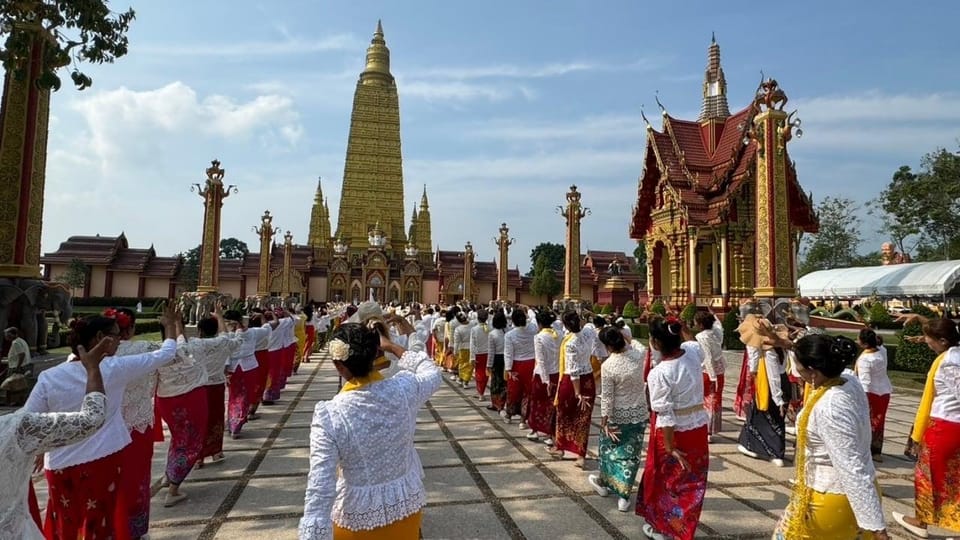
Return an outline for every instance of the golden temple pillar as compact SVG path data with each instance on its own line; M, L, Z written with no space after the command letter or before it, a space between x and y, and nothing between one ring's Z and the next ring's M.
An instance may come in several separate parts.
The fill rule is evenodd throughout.
M468 241L465 246L464 253L463 286L463 296L464 300L471 303L475 301L475 296L473 277L474 260L475 254L471 243Z
M514 239L509 237L509 229L506 223L502 223L499 232L499 236L494 239L494 243L498 246L499 250L497 287L497 300L502 302L506 300L508 291L508 250L510 245L514 243Z
M261 227L254 227L254 232L258 234L260 238L260 255L258 277L257 296L263 298L270 296L270 254L272 237L280 230L272 226L272 217L269 211L265 211L261 219Z
M775 80L769 79L761 84L755 103L758 112L754 118L752 136L759 144L756 166L756 224L754 290L755 296L770 298L796 295L796 281L793 269L793 258L789 214L786 143L790 136L789 116L782 108L787 99Z
M290 231L286 231L284 238L284 248L283 263L281 277L281 290L280 292L281 298L286 298L290 296L292 292L291 280L292 256L292 250L293 246L292 241L292 235Z
M231 191L236 192L236 186L232 185L224 187L223 182L225 171L221 169L219 160L213 160L210 167L206 171L207 178L204 185L194 184L190 191L196 190L200 197L204 199L204 217L200 259L198 292L214 292L218 291L220 250L219 246L220 240L221 217L223 200L229 196Z
M559 213L564 216L567 225L566 236L565 271L564 284L564 300L580 300L580 227L582 219L590 214L590 210L581 205L581 193L577 191L577 185L572 185L566 196L568 202L566 207L558 207Z
M28 59L23 62L20 73L6 71L0 108L0 277L40 278L40 253L50 97L50 90L36 83L43 72L44 49L50 37L42 27L17 22L13 23L16 30L30 37L31 43Z

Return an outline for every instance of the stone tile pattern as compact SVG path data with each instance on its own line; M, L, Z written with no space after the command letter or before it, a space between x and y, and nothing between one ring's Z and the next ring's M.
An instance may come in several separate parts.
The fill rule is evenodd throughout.
M463 390L448 381L418 415L416 439L425 470L428 499L421 536L427 539L523 539L642 538L640 517L617 511L615 499L596 496L585 477L597 468L597 461L588 458L585 472L568 462L552 460L541 443L527 440L515 422L508 425L476 399L474 388ZM276 406L261 408L262 418L247 425L240 440L225 440L226 461L194 471L182 487L191 499L175 507L164 509L162 493L153 500L150 539L296 539L296 523L301 514L308 462L310 417L315 403L337 393L339 380L322 351L294 377ZM767 539L789 498L793 464L781 469L736 453L736 441L741 424L731 413L732 401L740 366L740 355L729 352L723 433L712 442L710 480L698 538ZM887 420L884 463L878 466L886 511L913 512L913 464L900 456L919 400L917 393L896 392ZM155 446L154 477L163 473L166 444ZM596 452L600 407L596 407L590 448ZM893 538L910 538L909 534L891 522L889 529ZM36 481L41 502L45 499L45 483L40 477ZM931 538L948 538L946 531L931 529Z

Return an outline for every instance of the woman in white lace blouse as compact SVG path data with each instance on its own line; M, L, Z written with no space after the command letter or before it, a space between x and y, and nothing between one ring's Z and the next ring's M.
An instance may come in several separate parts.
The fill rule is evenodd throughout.
M304 515L299 524L299 539L304 540L325 540L346 536L353 539L384 538L399 540L417 539L426 498L422 467L414 445L415 422L418 410L439 387L442 381L439 367L423 352L407 351L372 329L359 324L349 323L340 326L333 334L329 349L334 366L346 383L340 393L328 401L320 401L315 408L311 429L310 468L305 496ZM386 379L372 367L379 348L399 358L400 372ZM389 316L387 322L395 325L401 334L408 335L415 330L400 316Z
M35 455L60 447L77 443L87 438L103 425L106 417L106 397L99 365L103 357L116 351L117 342L115 338L105 338L88 352L80 349L80 361L85 369L87 379L84 399L78 412L32 413L23 408L12 414L0 417L0 458L4 464L0 471L0 529L6 538L14 538L28 540L42 540L44 536L30 515L27 500L31 470Z
M775 533L774 538L795 540L837 538L857 538L860 530L872 531L874 540L888 539L870 448L871 436L869 412L866 395L855 377L843 374L844 368L856 358L858 349L853 341L842 336L810 335L799 340L795 346L798 373L812 388L797 418L796 479L792 497Z
M610 354L601 367L602 374L601 397L601 430L599 444L599 475L589 475L588 482L600 496L605 497L612 491L618 495L618 509L623 513L630 509L629 498L639 468L643 437L649 418L643 376L644 360L647 350L641 345L637 347L631 346L624 338L624 334L615 326L607 326L600 331L599 338Z

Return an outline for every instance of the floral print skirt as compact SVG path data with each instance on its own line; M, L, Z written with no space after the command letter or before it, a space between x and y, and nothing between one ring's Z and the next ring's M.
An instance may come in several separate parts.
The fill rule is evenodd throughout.
M591 402L591 406L585 410L581 408L575 394L572 381L569 375L564 375L560 380L557 392L557 414L555 444L556 449L572 453L582 457L586 456L594 400L596 395L596 389L593 374L579 376L580 394Z
M960 485L957 481L960 476L960 424L933 417L924 433L919 457L915 470L915 495L916 517L925 523L951 530L960 530Z
M674 447L684 452L691 469L685 471L679 461L665 451L662 430L655 429L649 441L643 478L637 500L636 513L644 518L656 532L681 540L692 540L695 536L705 495L709 465L709 454L706 425L692 430L674 432ZM651 425L655 425L655 419L651 418Z
M169 428L171 437L167 454L166 475L172 484L181 484L199 459L204 443L208 421L206 388L201 386L182 395L171 397L161 397L157 400L162 418Z
M610 425L619 432L619 441L614 441L602 430L599 437L599 460L600 484L606 487L623 499L628 499L633 487L641 461L640 455L647 422L638 423Z

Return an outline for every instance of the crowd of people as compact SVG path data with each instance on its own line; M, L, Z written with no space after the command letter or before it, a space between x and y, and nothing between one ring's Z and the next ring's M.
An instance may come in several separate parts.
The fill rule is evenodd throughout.
M426 498L422 468L414 444L417 412L448 376L450 384L483 403L503 424L516 425L527 439L543 443L544 459L568 460L583 470L588 457L598 457L597 471L583 479L599 496L615 496L618 511L639 514L643 533L650 538L694 538L706 493L711 441L721 433L724 384L723 329L712 311L699 312L691 325L672 315L648 320L649 340L635 339L625 321L582 312L513 305L476 305L382 307L372 300L361 304L238 312L218 308L198 322L195 337L188 337L172 302L163 310L161 343L134 339L136 312L117 308L76 321L69 336L73 352L66 362L42 372L23 409L0 419L0 454L7 458L0 470L5 504L0 513L0 529L20 538L144 538L148 532L151 499L164 491L163 506L175 506L189 496L182 486L192 470L224 461L223 433L239 438L245 425L258 419L258 408L277 404L289 378L321 343L343 383L336 395L316 405L310 436L310 470L299 534L304 539L418 538ZM882 461L884 422L893 388L887 376L887 352L878 334L863 329L857 341L774 324L762 317L749 315L737 330L746 347L734 408L744 418L737 449L745 455L784 467L787 432L796 434L794 491L773 536L782 539L888 537L875 466ZM892 514L894 520L920 538L930 525L960 530L960 494L953 480L960 469L960 332L949 319L923 320L923 340L936 354L906 451L917 458L915 515ZM46 515L41 518L30 478L30 462L39 454L35 466L46 474ZM161 418L170 436L163 476L151 478L153 447L164 435ZM596 406L599 410L599 447L587 448ZM641 479L634 503L630 498L639 473Z

